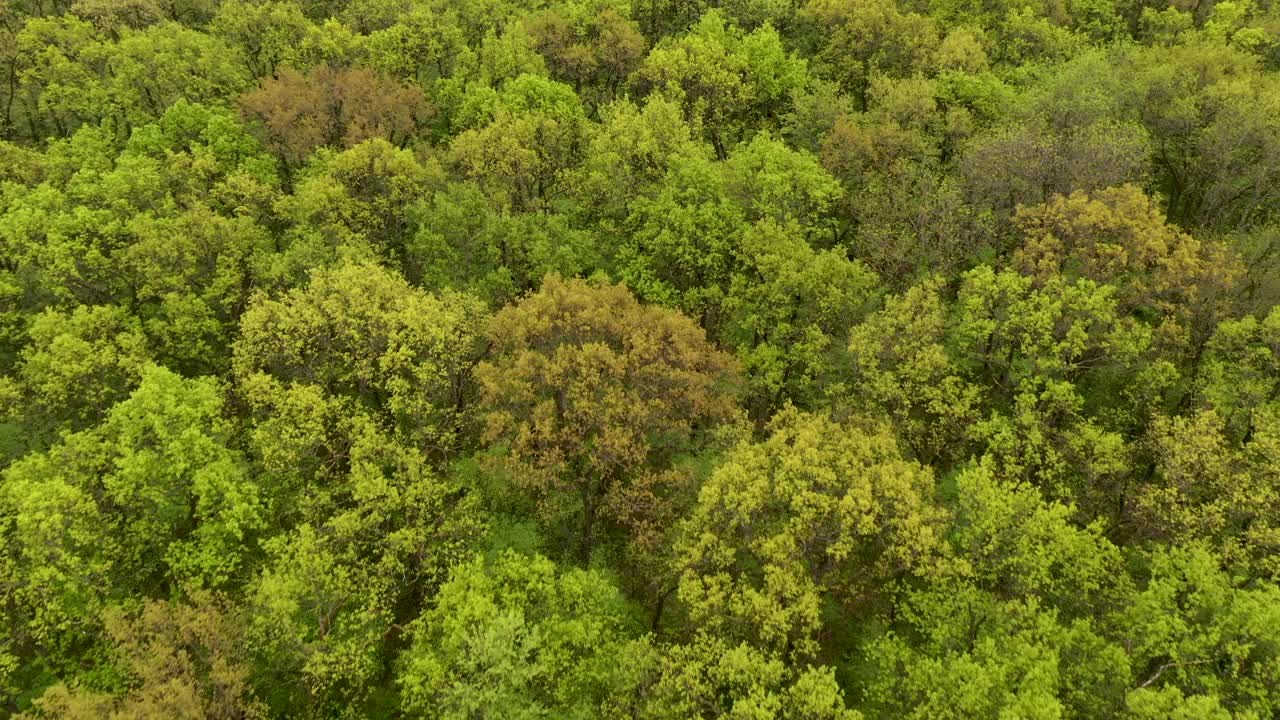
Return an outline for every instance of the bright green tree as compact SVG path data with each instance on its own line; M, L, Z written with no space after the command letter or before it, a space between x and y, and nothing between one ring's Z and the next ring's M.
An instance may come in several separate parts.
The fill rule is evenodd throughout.
M412 645L400 656L398 679L404 711L411 717L468 718L491 716L518 718L560 717L581 719L607 717L606 709L628 691L649 650L634 636L637 623L618 589L599 571L578 569L560 570L547 558L521 556L509 551L488 563L480 559L458 566L440 592L436 606L417 620Z
M230 447L230 426L223 417L223 397L217 382L211 379L186 380L162 368L149 367L134 394L113 407L99 426L66 436L46 452L29 455L5 470L0 492L4 513L5 568L4 602L17 620L19 641L39 664L65 673L92 657L78 654L94 646L100 610L131 598L163 596L175 591L228 586L240 577L252 557L254 538L265 525L268 496L250 476L243 455Z
M675 561L680 572L679 595L694 625L733 643L745 641L760 649L775 652L789 662L818 654L828 602L848 613L874 606L888 584L901 578L934 576L949 566L941 536L946 512L933 500L933 475L925 468L902 457L892 436L883 428L844 427L821 415L806 415L789 408L773 419L768 439L758 443L746 442L733 450L699 492L697 503L683 524Z

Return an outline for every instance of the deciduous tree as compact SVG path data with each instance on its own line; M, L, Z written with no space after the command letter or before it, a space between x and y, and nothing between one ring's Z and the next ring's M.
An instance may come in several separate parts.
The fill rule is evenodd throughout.
M366 68L338 68L322 65L303 72L292 69L281 70L275 76L262 79L259 87L241 97L240 104L247 116L263 123L266 145L290 166L299 167L317 147L352 147L370 138L380 138L402 146L429 117L430 109L420 89L387 79Z
M486 439L506 447L502 461L518 485L537 501L542 521L566 536L568 546L583 564L588 564L599 541L612 527L623 526L633 543L662 535L677 514L670 495L681 482L671 463L680 453L695 450L714 424L732 417L734 403L728 387L733 375L732 359L713 348L693 322L674 311L640 304L624 286L593 285L548 274L540 291L497 313L490 330L493 358L477 366Z
M893 580L942 574L949 564L941 538L945 511L933 500L933 475L925 468L901 457L893 437L883 428L844 427L821 415L806 415L789 408L774 418L766 441L737 446L702 488L695 506L683 525L675 560L680 571L679 597L687 606L692 622L712 635L777 653L789 662L811 658L819 651L826 602L846 610L870 606Z
M610 717L608 707L624 697L650 653L641 640L633 639L637 624L619 590L600 571L579 569L559 570L551 561L541 557L522 557L510 551L487 563L479 559L457 567L441 591L436 606L416 621L413 643L401 656L398 678L404 711L413 717L437 717L450 720L492 715L513 718L559 717L580 719Z

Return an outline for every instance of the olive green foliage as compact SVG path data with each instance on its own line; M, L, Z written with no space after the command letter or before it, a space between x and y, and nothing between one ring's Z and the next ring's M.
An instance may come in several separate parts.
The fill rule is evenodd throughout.
M1258 720L1280 716L1280 13L1275 1L983 0L12 0L0 4L0 718L389 718Z
M491 360L475 369L481 388L480 406L485 417L484 438L506 447L501 463L517 485L530 495L551 532L567 532L582 561L589 564L601 521L626 528L637 551L650 551L678 514L681 488L689 479L674 463L677 455L698 450L713 423L730 420L734 407L730 393L734 367L730 358L709 345L701 328L675 311L640 304L623 285L594 286L548 274L540 291L499 312L491 325Z

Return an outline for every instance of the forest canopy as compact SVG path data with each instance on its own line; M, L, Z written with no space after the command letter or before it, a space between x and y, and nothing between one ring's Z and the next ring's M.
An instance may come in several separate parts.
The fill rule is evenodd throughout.
M32 719L479 718L822 720L1259 720L1280 717L1280 3L1267 0L7 0L0 4L0 717Z

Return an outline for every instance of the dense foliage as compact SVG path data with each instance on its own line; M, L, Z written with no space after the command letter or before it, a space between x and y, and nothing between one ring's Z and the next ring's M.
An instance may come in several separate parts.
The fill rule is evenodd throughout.
M1258 0L4 0L0 15L0 716L30 718L560 718L1261 720L1280 716L1280 3Z

